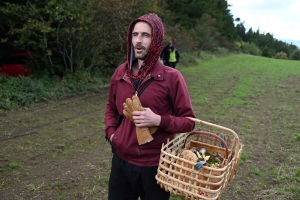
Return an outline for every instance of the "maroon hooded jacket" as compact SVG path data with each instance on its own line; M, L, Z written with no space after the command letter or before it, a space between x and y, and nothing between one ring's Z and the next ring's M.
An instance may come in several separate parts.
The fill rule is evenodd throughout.
M162 49L164 33L163 25L159 17L155 14L147 14L133 21L128 28L127 61L119 66L113 74L111 79L109 95L105 113L105 123L106 127L105 131L108 138L113 134L112 144L115 148L119 156L124 160L132 164L139 166L156 166L158 165L162 144L167 142L167 139L173 139L174 133L182 133L191 131L195 128L195 123L185 117L195 117L192 107L190 96L187 89L185 81L181 73L175 69L165 66L158 60ZM144 108L148 107L155 113L161 116L161 122L157 131L151 135L155 138L151 142L141 145L137 143L135 124L125 117L118 128L118 118L123 112L123 103L127 98L131 98L136 92L127 79L126 74L126 70L130 70L132 62L135 58L131 39L132 31L135 24L140 21L147 22L152 28L152 39L149 51L144 62L145 65L153 65L151 73L147 76L154 79L143 92L140 97L141 104Z

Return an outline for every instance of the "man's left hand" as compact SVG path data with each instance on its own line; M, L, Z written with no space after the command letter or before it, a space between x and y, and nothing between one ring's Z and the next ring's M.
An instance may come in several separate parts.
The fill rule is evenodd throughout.
M159 126L161 120L161 116L156 114L149 108L144 108L144 111L134 111L133 113L133 117L132 117L136 126L140 127L144 127Z

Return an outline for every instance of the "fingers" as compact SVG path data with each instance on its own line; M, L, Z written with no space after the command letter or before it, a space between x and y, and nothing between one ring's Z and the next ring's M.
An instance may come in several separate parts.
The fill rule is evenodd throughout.
M125 117L126 117L133 122L134 121L132 117L132 112L131 114L127 111L125 107L124 106L123 113ZM130 109L128 108L127 108L128 110Z
M133 96L132 99L132 103L134 111L140 111L140 107L142 107L138 96Z
M141 124L149 123L147 115L150 115L139 111L146 111L141 104L141 103L138 96L135 95L131 98L133 99L127 98L123 104L123 112L124 116L134 123L137 125L135 126L140 126L141 128Z
M130 98L127 98L123 104L123 109L124 107L123 112L124 116L125 116L130 120L133 122L134 122L133 117L132 118L133 113L131 113L135 110L133 110L132 101Z
M124 110L126 110L126 112L130 115L132 115L132 111L130 109L127 105L126 103L123 103Z
M128 107L131 111L135 111L134 110L132 103L132 99L128 98L126 99L126 103Z

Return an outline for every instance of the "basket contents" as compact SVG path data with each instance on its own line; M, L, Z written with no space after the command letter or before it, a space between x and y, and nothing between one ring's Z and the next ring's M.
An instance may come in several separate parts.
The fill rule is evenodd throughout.
M195 156L191 156L191 155L189 156L195 158L193 159L186 159L197 162L195 166L193 167L197 170L198 170L204 165L215 168L219 168L223 166L223 164L222 162L224 159L220 153L218 154L211 154L208 152L207 152L206 148L201 148L200 150L195 147L193 147L189 150L182 150L185 152L189 152L190 155L192 153L197 156L197 160ZM181 154L182 156L182 153L178 153Z
M197 162L198 158L196 154L192 153L194 152L190 150L183 150L183 151L179 153L179 157L186 159L190 161Z

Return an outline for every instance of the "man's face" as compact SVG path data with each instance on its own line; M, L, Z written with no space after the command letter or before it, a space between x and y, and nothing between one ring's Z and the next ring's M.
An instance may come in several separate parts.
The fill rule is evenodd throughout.
M151 33L152 29L150 25L148 23L142 22L137 22L134 27L132 34L132 43L134 48L135 56L135 57L141 60L143 60L145 59L150 47L151 41Z

